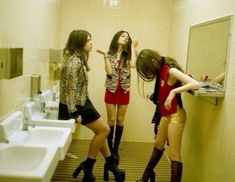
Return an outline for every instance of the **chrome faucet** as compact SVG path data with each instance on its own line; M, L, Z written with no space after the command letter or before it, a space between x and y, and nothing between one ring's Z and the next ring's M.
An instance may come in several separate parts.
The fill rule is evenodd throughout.
M41 102L41 106L40 104L41 108L41 112L45 112L45 102Z
M42 95L42 94L39 95L40 103L40 108L41 112L45 112L45 101Z
M23 128L21 128L25 131L28 131L29 121L28 117L25 116L23 119Z

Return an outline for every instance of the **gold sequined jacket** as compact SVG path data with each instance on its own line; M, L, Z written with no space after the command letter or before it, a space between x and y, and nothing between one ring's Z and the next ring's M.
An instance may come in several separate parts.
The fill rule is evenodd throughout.
M88 96L88 88L87 90L88 84L88 78L87 71L85 66L78 55L74 54L68 58L65 58L62 68L60 78L60 102L63 104L67 105L69 114L70 113L74 113L76 110L76 105L81 105L82 107L85 103Z

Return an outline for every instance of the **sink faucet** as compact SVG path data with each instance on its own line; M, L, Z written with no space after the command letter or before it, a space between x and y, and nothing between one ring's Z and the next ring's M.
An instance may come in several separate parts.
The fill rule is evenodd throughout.
M40 108L41 112L45 112L45 100L43 96L42 95L42 94L39 95L40 101Z
M29 120L28 117L25 116L23 119L23 128L21 128L25 131L28 131Z
M41 112L45 112L45 102L41 102L40 108L41 106Z

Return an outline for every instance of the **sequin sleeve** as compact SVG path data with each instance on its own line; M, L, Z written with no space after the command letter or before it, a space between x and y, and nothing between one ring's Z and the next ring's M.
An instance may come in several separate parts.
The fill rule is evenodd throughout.
M81 69L82 65L80 60L75 57L72 57L66 62L62 70L61 75L61 85L62 91L61 100L67 105L69 114L70 113L74 113L76 110L76 103L77 91L79 83L79 73Z

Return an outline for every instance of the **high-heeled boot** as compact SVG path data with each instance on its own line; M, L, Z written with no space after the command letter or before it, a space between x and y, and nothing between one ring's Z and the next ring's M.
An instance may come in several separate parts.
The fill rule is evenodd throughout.
M150 179L150 182L155 182L155 174L154 169L157 164L161 158L164 151L164 149L162 150L160 150L154 147L152 154L148 163L143 174L142 178L136 181L137 182L148 182Z
M183 165L181 162L177 161L171 161L171 182L181 182L182 173Z
M82 182L93 182L95 181L95 177L92 172L93 167L96 160L95 159L87 158L87 160L82 162L75 170L73 173L73 177L76 178L77 178L77 177L82 170L83 170L84 176Z
M116 125L115 136L114 141L113 156L115 161L118 166L119 164L120 159L119 152L119 147L121 140L123 132L124 127L122 126Z
M114 126L110 126L110 130L109 134L107 138L109 148L111 153L113 153L113 140L114 130Z
M104 174L103 178L105 178L102 180L107 181L109 181L109 172L110 170L113 174L115 178L115 181L118 182L123 182L125 179L125 171L121 169L119 169L114 160L112 155L106 158L106 162L104 166Z

